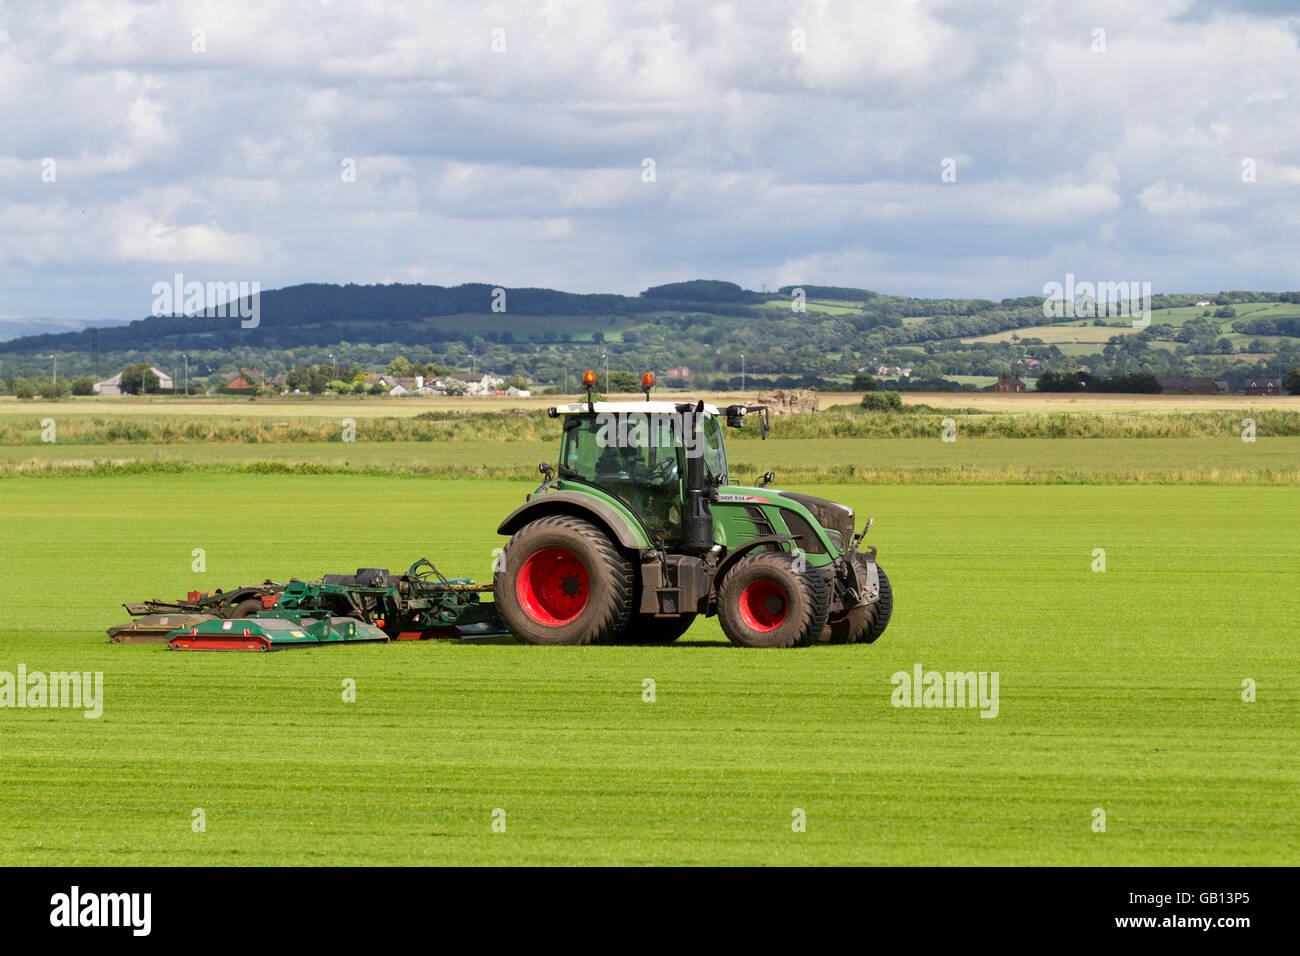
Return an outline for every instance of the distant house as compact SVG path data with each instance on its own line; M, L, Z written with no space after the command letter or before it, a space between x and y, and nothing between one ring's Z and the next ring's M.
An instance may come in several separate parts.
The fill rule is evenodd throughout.
M103 396L122 396L121 385L122 371L110 378L92 385L94 393ZM150 371L157 377L159 384L157 388L161 391L173 390L176 385L173 378L155 367L150 366Z
M1253 396L1277 396L1283 394L1282 380L1278 378L1269 378L1253 377L1247 379L1245 383L1245 394Z
M663 375L668 378L692 379L693 373L689 367L683 366L668 369Z
M1006 373L1002 373L998 381L984 389L990 392L1015 392L1020 393L1026 391L1026 385L1018 376L1012 377Z
M1207 307L1212 305L1211 300L1200 300L1195 303L1195 307Z
M1164 394L1218 394L1220 390L1216 381L1208 377L1172 377L1170 378L1159 378L1158 382ZM1226 392L1226 382L1225 387L1221 390Z
M265 377L255 369L250 370L241 368L237 374L228 374L223 389L228 391L249 393L257 391L267 384Z
M368 389L378 383L391 396L399 396L411 394L415 394L427 396L446 393L440 380L427 380L422 376L404 377L394 376L386 374L373 374L366 376L364 383Z
M503 378L486 373L473 373L449 376L467 385L466 395L491 395L503 385L505 380Z

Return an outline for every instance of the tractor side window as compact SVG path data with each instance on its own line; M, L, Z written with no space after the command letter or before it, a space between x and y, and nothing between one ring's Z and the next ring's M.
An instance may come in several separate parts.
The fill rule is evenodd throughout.
M597 444L591 419L574 419L571 424L566 422L565 428L562 466L588 481L594 480L596 467L597 454L602 450Z
M715 478L727 473L727 462L721 426L716 418L710 417L704 421L703 426L702 443L704 461L711 477Z
M562 465L577 477L601 488L625 503L652 534L661 529L667 531L670 539L681 538L681 437L662 416L640 413L621 413L577 418L565 427Z

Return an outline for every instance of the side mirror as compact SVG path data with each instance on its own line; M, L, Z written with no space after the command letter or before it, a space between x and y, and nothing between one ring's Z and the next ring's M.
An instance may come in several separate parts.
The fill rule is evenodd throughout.
M731 405L726 408L725 412L728 426L738 428L743 426L745 417L750 411L759 413L760 431L760 438L765 440L769 429L768 408L763 405Z

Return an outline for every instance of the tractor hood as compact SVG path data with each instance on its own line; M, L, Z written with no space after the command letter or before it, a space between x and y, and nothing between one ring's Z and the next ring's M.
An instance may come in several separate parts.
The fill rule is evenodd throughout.
M833 544L841 551L848 547L853 538L853 508L836 501L796 492L777 492L774 505L779 505L781 498L800 503L827 532Z
M855 514L852 508L824 498L787 491L779 491L776 496L799 503L828 531L838 533L841 539L840 544L841 550L849 545L855 528Z
M780 507L795 503L805 508L817 522L829 532L833 544L838 535L840 550L848 546L855 531L855 514L853 509L833 501L815 496L770 488L735 486L723 486L716 497L720 502L739 503L759 505L771 504Z

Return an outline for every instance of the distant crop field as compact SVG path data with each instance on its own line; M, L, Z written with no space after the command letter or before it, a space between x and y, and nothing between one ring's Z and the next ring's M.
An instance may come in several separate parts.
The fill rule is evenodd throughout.
M807 308L811 311L821 312L834 315L845 314L862 314L862 303L839 300L830 300L810 299L806 301Z
M271 423L307 420L339 422L344 418L408 418L428 412L496 412L518 410L538 411L550 406L582 400L576 395L538 395L527 398L496 396L450 398L398 397L326 397L288 396L259 400L216 398L199 400L154 396L142 398L71 398L58 401L23 401L0 395L0 426L16 420L38 422L41 418L96 419L178 418L195 420L249 418L263 419ZM901 393L904 404L940 407L970 407L1000 411L1031 412L1048 410L1100 412L1146 410L1170 413L1203 411L1208 408L1237 409L1256 407L1300 409L1300 396L1281 396L1265 399L1245 396L1058 394L1029 392L1018 394L977 392L905 392ZM753 402L758 392L692 392L656 389L655 399L668 401L700 399L721 407L737 402ZM820 392L817 397L820 409L860 405L863 392ZM613 393L608 398L615 401L636 401L645 398L641 393Z
M750 483L771 468L781 480L815 480L838 483L867 481L947 483L1125 483L1129 482L1300 483L1300 437L1262 437L1249 445L1235 438L1100 438L1081 440L1042 438L962 438L950 444L938 439L932 438L824 438L734 442L730 444L731 476ZM557 460L558 441L530 440L508 441L459 440L450 442L293 442L258 444L184 444L0 445L0 476L48 469L139 466L143 470L165 470L169 465L242 470L268 465L350 471L385 471L446 478L477 476L518 479L527 491L538 481L537 462Z
M1231 318L1220 318L1213 314L1221 307L1216 305L1196 307L1192 306L1171 309L1153 310L1151 316L1152 324L1182 325L1192 319L1204 318L1227 329L1233 321L1243 318L1289 318L1300 317L1300 307L1293 303L1277 303L1256 302L1232 305L1237 315ZM1210 315L1204 315L1207 309Z
M1253 409L1300 410L1300 396L1255 397L1240 395L1114 394L1092 393L1042 393L1031 391L1024 393L952 392L902 393L903 404L928 405L935 407L969 407L991 412L1033 414L1046 412L1115 414L1145 412L1165 414L1200 413L1209 410L1243 411Z
M248 654L178 654L153 645L109 646L103 628L124 618L120 601L363 566L400 567L425 554L447 572L487 578L498 519L522 499L520 483L346 476L181 476L6 480L0 493L0 581L42 582L40 592L6 589L0 624L0 670L103 672L103 716L92 720L71 709L2 709L6 783L0 791L2 865L687 864L881 864L1286 865L1300 835L1294 784L1300 771L1300 702L1294 690L1300 652L1286 629L1300 610L1293 570L1300 555L1300 488L1227 487L803 485L877 518L869 537L893 580L898 610L879 644L763 652L731 648L713 620L699 622L678 645L656 648L545 648L424 642ZM997 717L984 719L980 709L893 707L895 675L916 669L998 674ZM206 549L206 573L192 571L194 548ZM491 832L493 811L505 811L506 833ZM1257 702L1242 701L1244 680L1258 684ZM1092 832L1095 809L1106 812L1106 833ZM342 701L343 681L355 681L356 703ZM806 814L806 833L791 832L794 811ZM191 830L194 809L204 810L206 832ZM645 679L656 681L655 702L642 700Z
M1096 326L1089 324L1051 324L1003 331L982 336L961 339L963 343L992 342L1010 342L1014 336L1019 341L1033 338L1040 339L1046 344L1062 345L1073 344L1086 344L1099 346L1088 351L1097 351L1113 337L1126 335L1138 331L1130 326L1118 327L1114 325Z
M595 318L583 315L526 315L506 312L489 314L467 313L428 317L422 321L438 331L477 332L489 323L494 331L509 333L520 341L526 341L530 335L540 332L548 341L563 333L569 334L573 342L589 342L594 332L602 332L608 341L621 341L621 332L642 322L644 317L636 316Z

